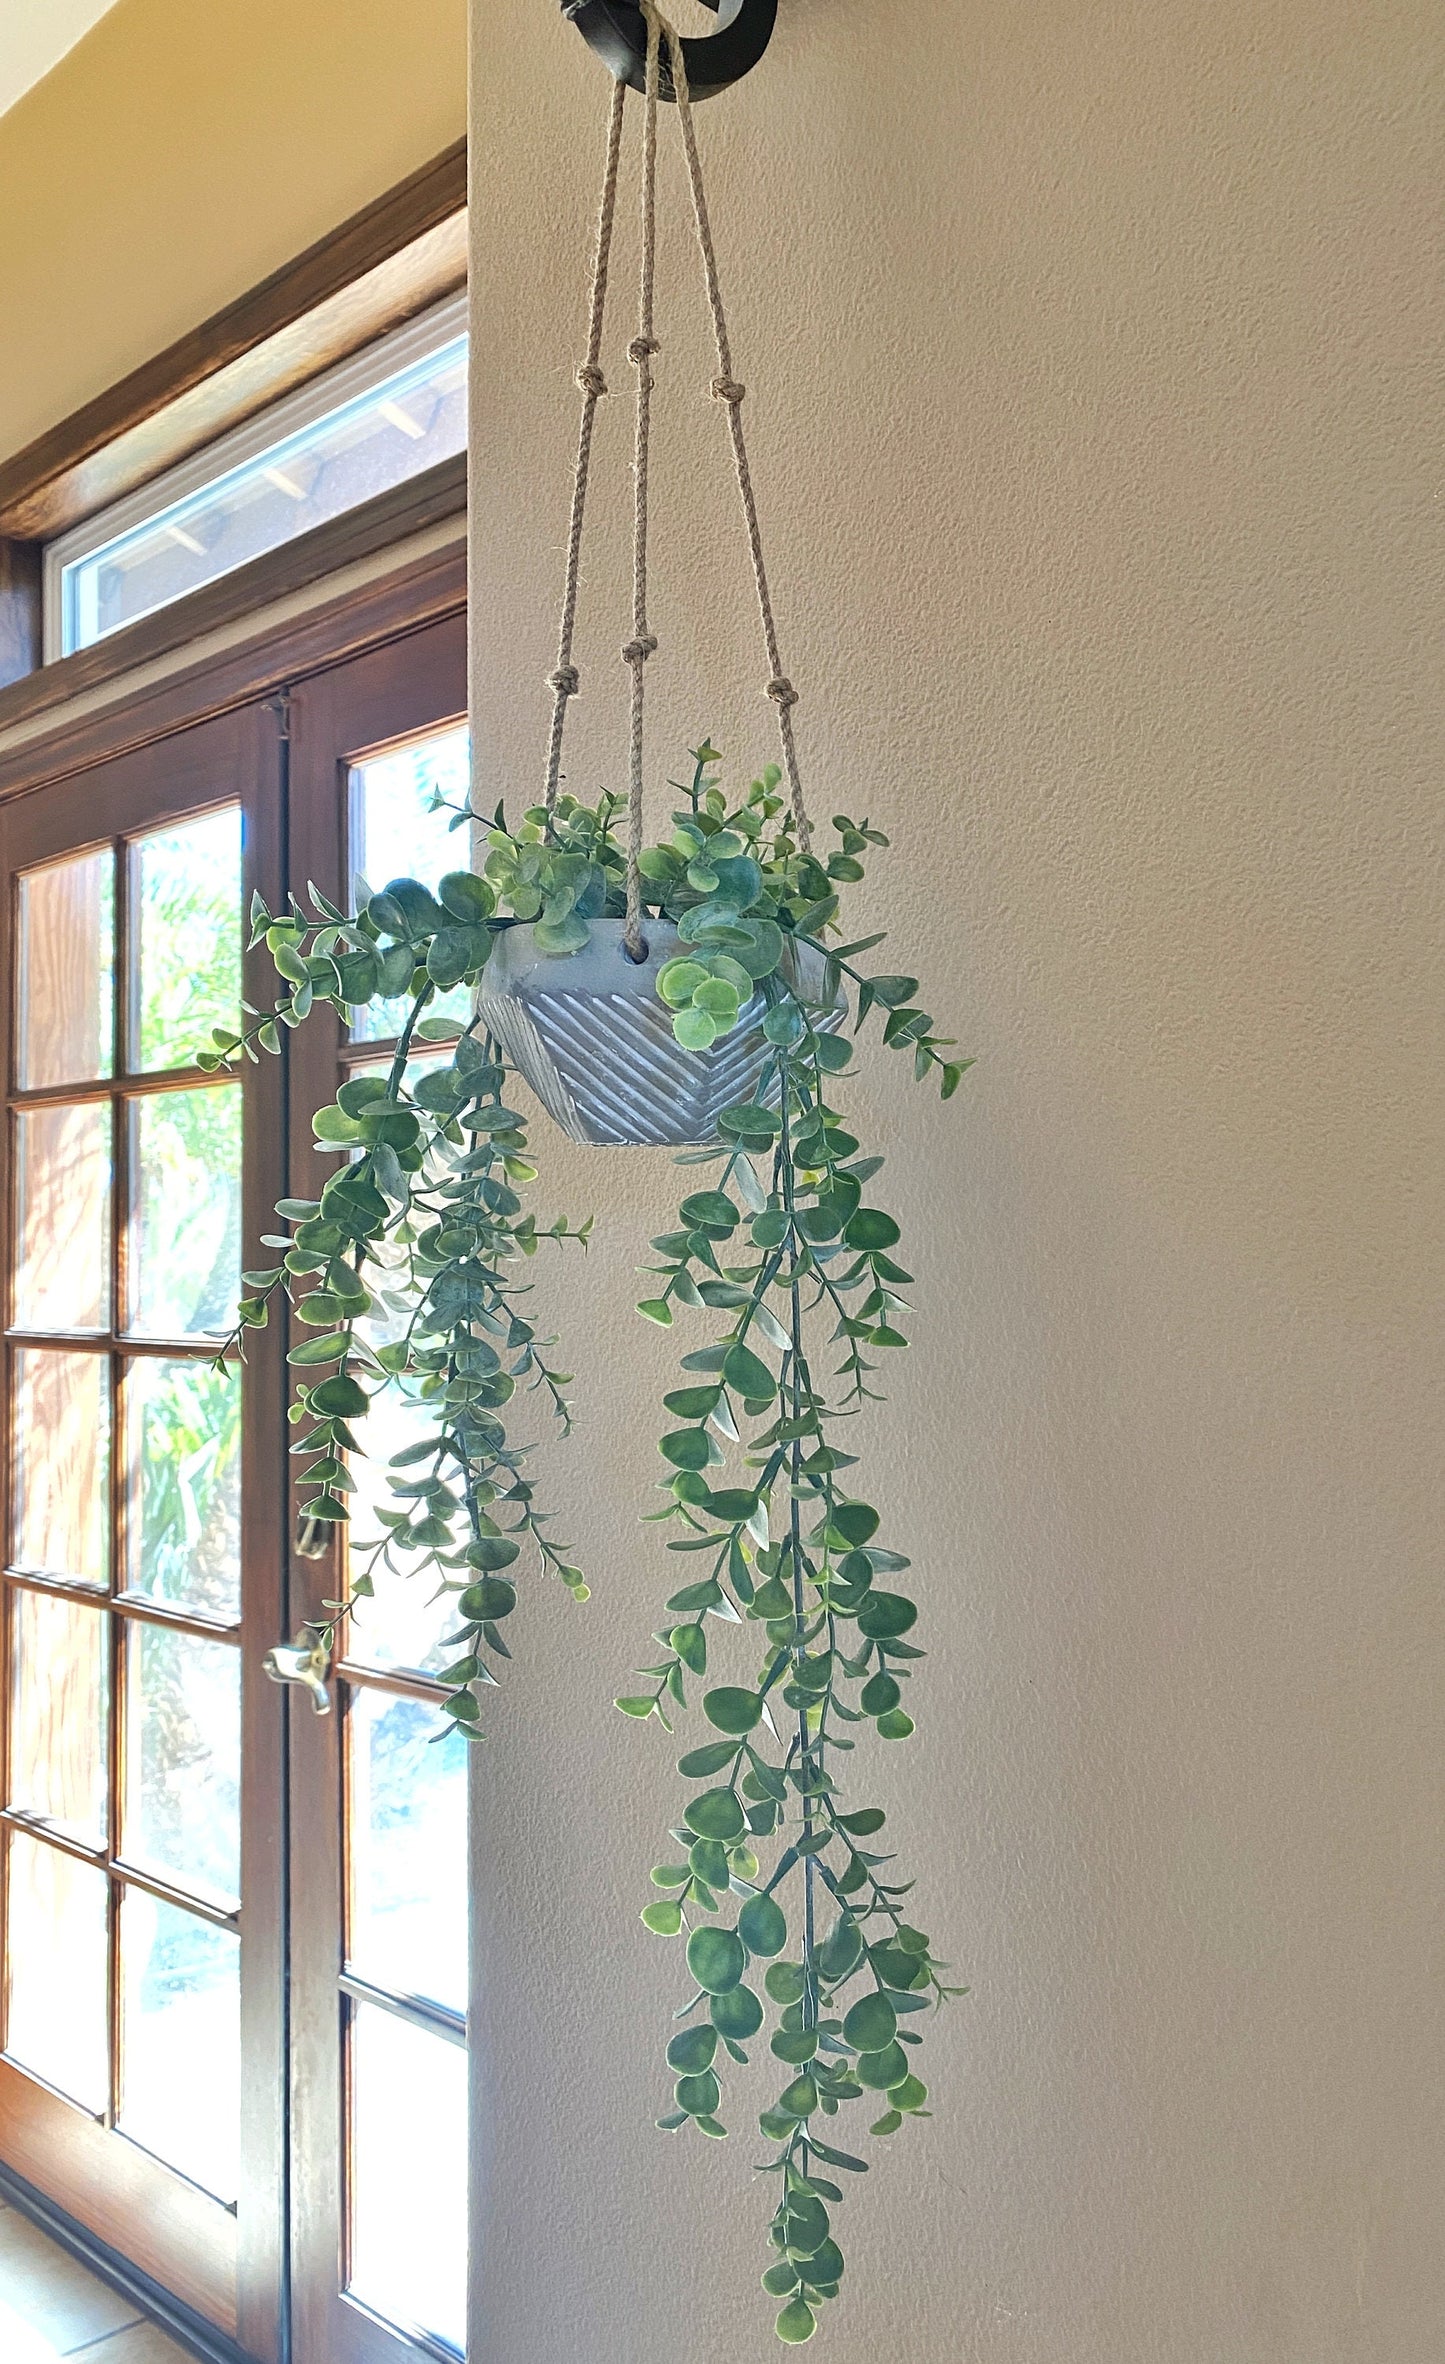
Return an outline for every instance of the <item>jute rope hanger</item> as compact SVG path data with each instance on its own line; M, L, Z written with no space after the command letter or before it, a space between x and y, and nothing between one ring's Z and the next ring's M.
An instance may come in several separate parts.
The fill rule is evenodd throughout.
M735 378L681 40L651 0L639 0L648 27L641 176L641 252L638 330L627 351L636 371L632 635L621 653L632 674L627 865L627 912L623 941L634 960L644 957L640 860L643 832L644 670L658 643L649 626L647 604L648 488L651 433L652 358L660 349L655 333L656 151L661 42L666 41L717 360L710 393L726 406L735 474L744 518L769 670L766 693L775 704L797 842L806 852L811 839L791 718L798 694L783 670L756 502L740 414L746 388ZM601 357L612 236L615 223L626 85L618 80L612 94L593 266L586 356L576 373L583 403L573 481L556 665L548 680L554 696L543 793L549 828L558 796L567 707L581 686L573 654L585 512L597 404L607 390Z

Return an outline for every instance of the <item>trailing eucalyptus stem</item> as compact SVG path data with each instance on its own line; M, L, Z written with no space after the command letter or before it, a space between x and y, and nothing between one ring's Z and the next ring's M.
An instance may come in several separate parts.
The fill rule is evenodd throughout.
M876 1355L903 1347L908 1273L894 1258L900 1227L862 1195L884 1161L865 1155L828 1096L852 1049L832 1031L842 1007L821 1011L793 993L784 961L765 980L767 1057L752 1100L724 1113L718 1182L682 1199L679 1229L655 1240L663 1284L640 1310L668 1326L678 1305L712 1307L727 1317L724 1336L682 1356L689 1383L664 1397L675 1424L661 1437L671 1550L703 1557L703 1577L671 1595L647 1689L616 1703L630 1716L670 1723L728 1623L762 1629L754 1679L706 1688L701 1705L720 1737L682 1755L680 1774L701 1784L672 1834L680 1854L656 1867L644 1922L662 1937L683 1933L693 1988L667 2052L675 2106L658 2124L724 2136L722 2066L743 2064L768 2015L750 1971L777 2012L769 2043L785 2082L759 2120L779 2182L764 2289L783 2302L775 2328L790 2345L812 2337L820 2304L837 2296L845 2264L830 2211L843 2196L831 2173L865 2173L866 2162L830 2138L842 2109L871 2095L880 2137L927 2113L928 2090L915 2065L921 2011L952 1993L927 1935L904 1917L909 1882L890 1878L891 1857L870 1846L886 1819L874 1805L846 1810L839 1777L859 1723L896 1742L914 1732L902 1694L917 1659L915 1602L889 1584L909 1563L878 1541L879 1513L848 1486L843 1424L875 1397ZM876 1007L888 1011L884 1036L952 1092L964 1065L943 1062L911 978L864 979L850 967L858 1024ZM832 913L795 913L785 891L774 906L780 927L818 943ZM729 1451L743 1463L744 1483L724 1481Z
M551 1344L527 1318L520 1272L542 1239L588 1241L591 1223L539 1230L519 1191L535 1179L524 1115L504 1102L506 1071L493 1041L472 1022L435 1014L437 995L474 983L491 948L493 897L479 879L460 871L441 881L438 900L414 880L396 880L349 918L312 889L315 908L272 915L258 896L252 906L252 946L265 941L284 985L279 1001L241 1034L218 1031L201 1064L213 1068L271 1050L323 1000L349 1024L368 1003L399 998L403 1009L394 1048L371 1073L354 1074L312 1119L318 1146L342 1157L317 1200L282 1199L277 1211L291 1228L263 1243L284 1252L278 1265L245 1273L236 1329L221 1355L264 1324L279 1291L309 1332L288 1353L299 1380L289 1419L302 1433L290 1450L304 1462L302 1514L325 1528L348 1524L357 1481L347 1459L366 1450L356 1424L393 1408L419 1432L388 1459L389 1506L373 1506L380 1535L351 1548L348 1589L313 1630L329 1645L384 1566L455 1596L457 1658L442 1673L452 1725L476 1737L481 1688L496 1681L490 1661L511 1655L499 1629L517 1603L512 1569L526 1544L579 1600L588 1594L582 1573L553 1542L502 1413L520 1386L541 1393L565 1431L569 1375L548 1361Z

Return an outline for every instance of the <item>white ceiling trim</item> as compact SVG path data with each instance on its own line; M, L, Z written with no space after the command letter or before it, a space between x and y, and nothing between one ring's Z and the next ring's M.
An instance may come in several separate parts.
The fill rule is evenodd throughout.
M115 4L115 0L0 0L0 117L51 70Z

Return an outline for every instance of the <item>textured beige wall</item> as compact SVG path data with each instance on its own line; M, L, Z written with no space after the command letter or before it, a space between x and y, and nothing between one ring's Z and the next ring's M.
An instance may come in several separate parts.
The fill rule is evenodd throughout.
M0 120L0 459L9 455L268 274L464 133L466 0L189 0L118 0L108 15Z
M870 1052L853 1101L883 1140L921 1301L917 1347L871 1433L893 1532L915 1553L935 1653L918 1684L919 1741L869 1766L922 1882L919 1914L971 1984L932 2047L937 2117L889 2150L845 2210L853 2288L819 2335L837 2364L1435 2364L1444 2351L1439 1556L1441 1375L1440 17L1428 0L787 0L766 67L701 116L807 766L819 810L868 808L896 837L863 903L980 1061L947 1111ZM758 2274L768 2205L745 2130L721 2149L652 2132L679 1960L636 1922L674 1791L666 1742L613 1714L668 1580L646 1509L668 1342L633 1316L634 1270L677 1182L663 1155L574 1151L549 1133L545 1201L602 1216L590 1266L541 1277L581 1379L579 1436L544 1467L597 1583L592 1605L532 1608L480 1766L482 2154L477 2364L730 2364L775 2352ZM476 723L481 792L531 793L538 774L605 78L548 6L474 10ZM669 142L660 334L653 780L700 729L749 766L771 751L761 671ZM607 545L588 570L574 782L621 777L626 404L599 430ZM608 365L627 385L619 310Z

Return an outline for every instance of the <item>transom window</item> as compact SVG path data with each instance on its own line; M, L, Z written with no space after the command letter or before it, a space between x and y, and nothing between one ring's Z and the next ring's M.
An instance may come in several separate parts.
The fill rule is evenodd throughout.
M467 344L464 296L448 299L248 421L241 427L52 543L45 553L45 656L47 663L84 648L466 449Z

